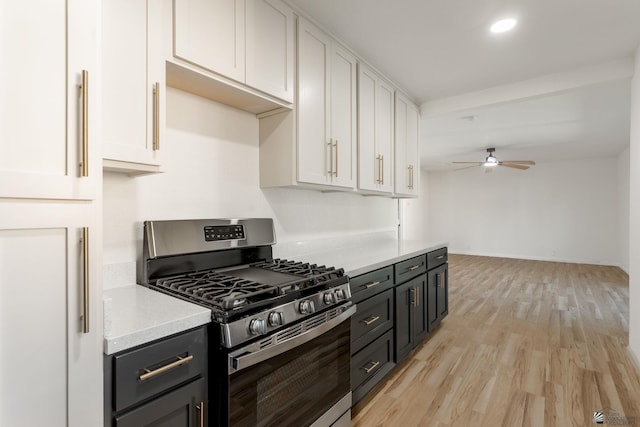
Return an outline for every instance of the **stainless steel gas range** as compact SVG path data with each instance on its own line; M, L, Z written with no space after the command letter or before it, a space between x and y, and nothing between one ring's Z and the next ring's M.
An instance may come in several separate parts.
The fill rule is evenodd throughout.
M342 269L272 258L272 245L276 243L272 219L212 219L201 220L147 221L144 225L142 283L154 289L207 307L212 310L212 322L209 328L209 426L293 426L350 426L350 319L356 308L351 301L348 278Z

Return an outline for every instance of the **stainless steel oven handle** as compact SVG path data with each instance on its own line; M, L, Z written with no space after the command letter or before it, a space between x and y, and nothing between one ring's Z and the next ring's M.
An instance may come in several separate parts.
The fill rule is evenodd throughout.
M352 305L340 314L332 319L318 326L292 338L281 342L274 346L253 352L246 353L244 349L237 350L228 356L229 360L229 374L234 373L276 356L310 341L334 328L352 316L356 311L356 305ZM235 357L234 354L241 354Z

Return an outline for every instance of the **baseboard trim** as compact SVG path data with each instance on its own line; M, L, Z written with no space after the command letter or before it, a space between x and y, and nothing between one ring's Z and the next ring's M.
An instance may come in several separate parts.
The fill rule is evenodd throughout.
M454 254L476 256L493 257L498 258L519 259L537 261L555 262L577 264L600 265L617 267L628 273L625 269L617 263L611 261L599 262L586 260L557 258L549 257L543 257L524 255L520 255L496 253L479 253L471 251L457 250L453 248L449 247L449 253Z

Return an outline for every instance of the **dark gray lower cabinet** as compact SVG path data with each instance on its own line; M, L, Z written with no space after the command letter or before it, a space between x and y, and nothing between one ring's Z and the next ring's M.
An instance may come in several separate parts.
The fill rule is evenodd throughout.
M448 266L446 263L428 271L428 280L429 330L432 330L438 326L443 318L448 314Z
M118 427L192 427L202 427L206 425L204 420L205 410L206 382L204 378L200 378L170 392L141 406L116 417L114 425Z
M208 362L207 335L206 326L195 329L112 355L105 356L104 365L105 405L105 427L206 427L208 406L207 371Z
M421 275L395 288L395 363L399 362L426 337L429 331L428 310L427 279L426 273Z

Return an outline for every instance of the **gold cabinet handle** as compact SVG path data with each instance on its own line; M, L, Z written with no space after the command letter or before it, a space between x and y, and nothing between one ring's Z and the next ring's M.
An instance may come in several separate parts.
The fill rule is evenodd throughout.
M155 82L153 90L153 108L154 112L153 131L153 150L160 150L160 110L160 86L159 82Z
M412 271L420 267L420 265L415 265L407 268L409 269L407 270Z
M333 162L334 164L333 157L333 146L332 139L330 139L330 141L328 143L328 147L330 156L329 163L329 168L328 173L330 177L333 175Z
M199 405L196 405L196 408L199 414L199 427L203 427L205 426L204 421L204 416L205 408L203 400Z
M145 373L140 375L139 378L140 381L144 381L154 377L160 374L170 370L178 367L191 361L195 357L192 355L188 355L190 356L184 357L176 356L177 360L168 364L153 370L144 369Z
M372 361L367 364L371 366L365 366L360 369L362 369L368 374L381 364L380 363L379 361Z
M385 185L384 184L384 157L385 156L381 155L381 184Z
M380 319L380 316L373 316L369 318L361 321L361 322L368 326L374 323Z
M416 298L416 302L415 306L417 307L420 306L420 289L418 288L416 288L416 294L415 292Z
M82 152L81 175L83 177L88 177L89 173L88 154L89 126L89 110L89 91L88 70L82 70L81 91L82 98L81 109L81 136Z
M378 184L382 184L382 157L383 156L380 155L376 156L378 175L376 181Z
M410 291L410 305L415 307L416 305L417 296L416 293L416 288L411 288Z
M369 288L379 285L382 282L378 281L373 281L375 282L370 282L364 285L363 286L368 289Z
M435 258L438 260L440 260L444 259L444 255L441 255Z
M90 332L89 315L89 227L83 227L82 232L82 253L83 275L82 285L83 289L82 306L83 306L82 321L82 330L85 334Z

